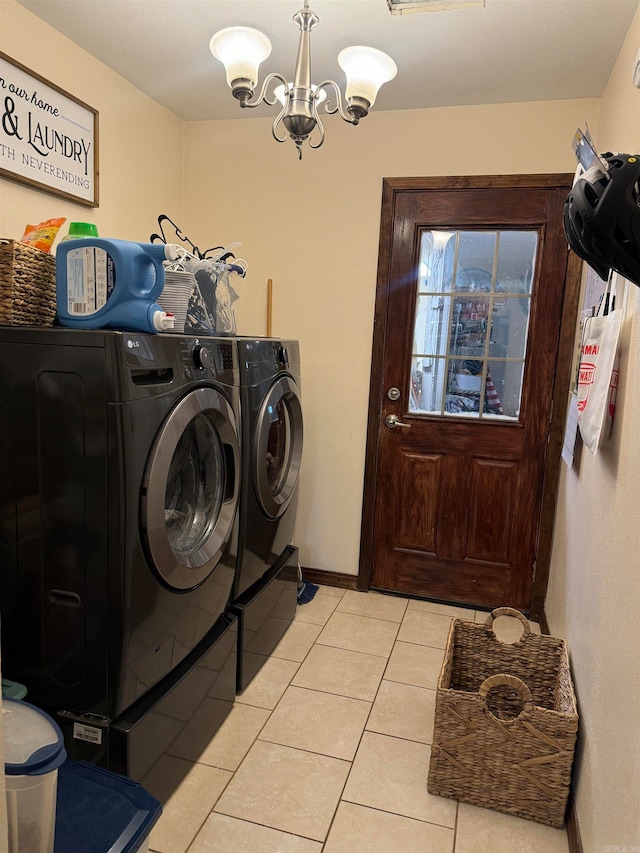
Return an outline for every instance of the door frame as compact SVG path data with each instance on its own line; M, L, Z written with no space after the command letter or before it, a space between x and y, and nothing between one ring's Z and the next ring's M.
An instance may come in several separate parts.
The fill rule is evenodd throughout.
M378 434L380 426L380 401L383 390L383 356L387 333L387 297L389 285L396 193L454 189L550 188L571 189L574 174L566 173L553 174L383 178L378 268L377 275L365 461L359 568L357 589L364 592L370 590L373 565L373 543ZM582 262L567 246L568 260L565 282L548 437L549 449L545 463L537 547L529 617L538 622L542 617L547 588L551 558L555 512L574 346L582 272Z

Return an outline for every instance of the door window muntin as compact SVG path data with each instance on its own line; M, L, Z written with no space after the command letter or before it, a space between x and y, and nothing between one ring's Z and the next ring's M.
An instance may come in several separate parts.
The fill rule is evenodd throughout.
M424 229L421 235L409 384L409 415L440 416L515 422L519 420L523 376L539 235L537 229Z

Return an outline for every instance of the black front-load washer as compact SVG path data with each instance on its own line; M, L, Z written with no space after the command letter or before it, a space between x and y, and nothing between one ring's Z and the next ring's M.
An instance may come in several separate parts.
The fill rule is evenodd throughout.
M139 700L189 655L223 615L229 603L236 563L240 458L237 353L232 340L56 328L2 327L0 331L0 395L3 405L0 423L0 593L3 675L26 685L31 701L54 710L93 717L97 723L112 720Z
M293 545L303 438L303 422L300 392L300 354L298 341L267 338L255 339L239 337L237 341L238 350L242 417L242 443L243 471L240 504L238 567L234 587L233 608L239 619L238 690L244 689L266 659L294 617L297 603L297 550Z

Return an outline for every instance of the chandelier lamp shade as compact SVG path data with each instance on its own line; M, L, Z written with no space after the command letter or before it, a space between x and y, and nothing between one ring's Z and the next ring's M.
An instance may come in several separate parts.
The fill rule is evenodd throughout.
M252 28L241 26L228 27L217 32L210 40L210 51L225 66L227 82L242 108L252 108L264 103L273 106L278 101L282 107L273 124L272 133L277 142L285 142L288 135L295 144L301 160L303 143L308 139L311 148L318 148L324 143L325 133L317 108L325 100L324 109L329 114L339 113L342 119L354 125L364 118L375 102L380 86L396 77L397 65L388 55L374 48L359 46L347 47L338 54L338 63L346 75L346 87L344 99L337 83L332 80L326 80L316 85L311 83L310 34L319 19L304 0L304 7L292 17L300 30L299 44L293 81L276 72L267 75L256 98L260 64L270 56L272 44L265 35ZM317 127L318 134L314 142L308 138Z

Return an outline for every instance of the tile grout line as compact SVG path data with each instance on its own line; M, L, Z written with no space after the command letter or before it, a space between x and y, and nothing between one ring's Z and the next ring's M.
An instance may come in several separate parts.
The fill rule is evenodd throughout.
M215 800L186 849L183 853L189 853L190 849L193 845L209 817L214 813L215 807L234 779L237 772L240 770L252 748L258 740L262 731L271 717L291 683L289 680L282 695L273 709L268 709L258 708L269 712L267 717L249 746L238 765L233 771L229 771L228 768L215 768L218 769L226 770L232 774ZM298 668L292 676L292 680L306 658L315 644L315 639L314 642L304 656L302 661L290 661L298 664ZM201 764L202 766L215 767L215 765L209 765L196 761L191 764ZM246 704L247 707L260 707L250 705L247 703L237 703L241 705ZM266 826L266 824L257 824L255 825ZM215 812L217 814L225 814L222 812ZM234 705L237 704L234 697ZM245 821L249 823L254 823L251 821ZM280 659L288 660L285 657Z
M383 672L370 705L366 720L353 754L353 758L349 762L349 771L346 776L338 798L322 844L321 850L325 849L328 840L340 807L340 803L349 801L343 799L344 792L349 780L355 759L361 744L367 727L373 706L380 690L380 686L384 679L384 674L389 664L389 660L399 632L402 621L398 625L394 639L389 652L387 655L372 655L375 657L385 657L386 663ZM327 621L336 613L338 608L336 607ZM342 649L342 651L353 651L353 649ZM356 654L368 654L364 652L356 652ZM336 646L331 646L328 648L340 648ZM316 645L317 641L316 640L311 648ZM345 614L348 615L358 615L356 614ZM323 645L322 643L318 643L318 645ZM318 636L319 637L322 632L322 630ZM346 699L350 697L342 697ZM357 700L361 702L365 700ZM389 621L387 620L379 620L382 621ZM343 597L339 600L342 601Z
M456 853L458 826L459 814L460 802L456 799L456 812L455 817L453 838L452 853Z
M322 849L324 850L337 814L338 809L341 803L347 803L382 813L392 815L404 819L414 821L419 824L424 824L441 827L446 830L451 830L451 827L407 815L400 814L396 812L387 811L381 808L354 802L350 800L344 799L344 791L348 783L352 768L363 738L365 733L379 734L385 737L389 737L411 743L418 743L431 747L431 744L423 744L419 741L415 741L408 738L403 738L399 736L380 733L367 729L367 725L369 721L374 705L380 691L383 681L386 681L385 676L388 665L396 643L398 642L397 637L401 627L402 621L398 625L398 630L396 637L389 653L386 658L387 662L373 699L371 703L371 708L354 754L354 758L350 761L351 768L343 786L342 791L334 812ZM456 819L454 825L454 843L455 841L455 828L457 825L458 801L456 801ZM429 689L414 685L407 686L415 686L421 689ZM408 609L408 606L405 610L405 616ZM403 682L392 682L390 683L401 683Z
M367 731L366 726L369 720L373 706L378 695L381 685L384 680L384 671L386 671L386 665L384 670L374 696L372 700L363 700L355 698L354 701L363 702L370 705L370 708L366 718L364 727L355 750L353 759L340 759L335 756L327 755L321 752L316 752L299 747L288 747L294 749L299 749L304 752L308 752L312 754L321 755L328 758L332 758L338 760L346 761L352 765L362 740L365 731ZM313 692L336 696L340 698L352 699L355 697L347 697L342 694L337 694L326 691L318 690L317 688L299 687L294 687L299 690L310 690ZM381 655L373 656L383 658L387 661L387 666L391 655L391 651L386 657ZM273 714L282 700L284 693L283 695L274 709L273 708ZM285 690L285 692L292 686L290 681ZM392 651L396 641L395 639L390 650ZM289 746L286 744L278 744L282 746ZM348 775L345 781L345 786L348 780ZM345 651L353 651L348 649L342 649ZM263 742L272 742L265 739ZM268 721L269 717L265 722L265 726ZM255 738L259 740L259 735ZM399 632L400 625L398 625L398 630ZM308 655L312 651L310 649ZM341 801L342 795L338 803ZM344 785L342 790L344 791Z
M384 676L396 639L395 638L390 651L386 658L387 664L386 664L372 700L370 708L367 717L352 758L350 762L349 772L347 774L338 799L326 834L321 849L324 850L331 832L339 807L342 802L350 802L343 799L344 792L352 772L354 763L364 735L374 704L379 692ZM400 625L398 625L396 636L400 629Z
M217 812L214 814L236 821L263 828L282 834L311 841L317 844L325 844L317 839L307 835L303 835L298 832L295 832L291 830L284 830L243 817L239 817L235 815L231 815L224 812ZM185 853L189 853L188 849Z
M215 800L202 825L200 826L189 847L193 844L207 819L213 814L216 806L233 781L237 773L246 761L247 757L256 743L260 738L260 734L271 718L274 712L278 707L287 690L291 686L291 682L307 658L315 644L317 637L304 655L301 661L289 661L298 664L296 671L291 677L274 708L270 709L260 709L270 712L243 756L237 767L232 772L231 776L218 796ZM265 824L254 824L262 826L273 829ZM278 658L282 660L290 660L287 658ZM217 814L225 814L222 812L214 812ZM255 823L252 821L245 821L248 823ZM274 656L272 651L269 657ZM246 705L249 707L255 707L257 706ZM242 818L233 818L235 819L242 820ZM188 853L188 847L185 853ZM265 740L266 743L270 742Z
M379 658L383 659L387 659L388 656L383 654L377 654L374 652L369 652L363 653L353 649L345 648L342 646L336 646L329 643L324 642L322 643L318 642L318 645L328 648L335 648L344 651L354 651L360 654L367 654ZM394 624L393 622L388 624Z
M366 722L368 722L369 717L379 689L379 684L374 697L370 704L371 706L365 722L365 726L358 742L358 746L354 752L354 758L346 761L350 766L348 771L338 799L330 822L325 835L324 840L320 842L322 846L320 850L324 850L326 844L332 828L340 803L343 802L342 796L345 788L348 782L349 777L353 766L353 762L361 741L363 735L366 728ZM298 668L291 678L276 705L270 712L263 726L251 745L247 751L243 760L237 769L238 771L246 758L256 741L260 738L260 734L263 730L266 725L271 718L272 714L276 711L279 705L287 691L292 685L293 680L300 669L309 656L312 650L316 645L327 645L325 644L318 643L318 639L323 631L321 630L316 638L305 655L302 661L299 662ZM339 605L340 601L342 601L343 597L338 598L338 604L321 627L323 629L331 618L336 612ZM224 790L226 790L228 786L234 778L236 770L227 783ZM308 752L311 754L318 754L323 755L323 753L313 753L308 750L299 750L301 751ZM384 677L384 671L379 683L381 684ZM390 653L386 656L387 664L390 656ZM325 756L323 757L335 758L335 756ZM343 649L341 650L347 651L351 651L353 650ZM310 688L296 688L299 689L312 689ZM339 694L327 694L330 695L341 695ZM317 839L309 839L312 840L317 842ZM212 812L215 807L215 802L212 810ZM365 700L355 700L358 701L367 701ZM264 742L268 743L270 742L265 740ZM337 760L344 760L346 759L335 759ZM318 692L326 692L324 691L315 691ZM350 697L341 697L344 698L352 698ZM339 647L331 647L334 648L341 648ZM355 615L353 614L346 614L349 615ZM218 802L219 798L215 801ZM399 630L399 624L398 626L398 632ZM294 746L289 748L295 748ZM264 825L262 824L256 824L259 825ZM306 837L304 836L298 836L301 837ZM396 635L397 638L397 632ZM395 638L394 641L395 644Z
M268 712L268 715L235 770L229 771L225 768L218 768L232 773L224 787L215 800L211 808L185 851L187 853L192 847L206 822L213 813L223 815L225 812L215 812L215 807L234 779L237 773L245 762L251 750L259 740L264 743L278 743L261 739L261 733L282 701L289 688L293 686L292 683L314 648L318 646L332 648L357 654L361 654L385 659L385 666L381 677L372 700L367 700L345 696L343 694L320 690L316 688L297 687L297 689L311 690L315 692L368 702L370 706L365 723L352 759L338 759L334 756L328 756L323 753L314 752L285 744L279 744L292 749L298 749L303 752L343 761L349 764L349 769L324 840L320 842L316 839L283 830L278 830L274 827L230 815L225 816L250 824L261 826L322 844L323 851L336 818L338 809L341 803L352 803L344 798L344 791L348 783L356 756L362 742L365 732L369 731L367 727L375 702L378 697L383 681L387 680L391 683L405 684L423 689L435 691L436 688L423 687L422 685L414 685L408 682L397 682L392 679L384 679L395 645L400 642L422 648L432 648L444 653L444 648L424 645L426 644L397 640L402 624L409 610L408 606L410 599L406 599L406 605L404 609L402 619L398 622L387 619L380 619L374 616L366 616L338 611L338 607L344 596L337 597L338 603L321 626L316 623L310 623L300 620L301 624L314 624L321 629L302 659L293 661L288 658L278 658L282 660L286 660L297 664L296 670L288 681L274 708L264 708L258 705L250 705L250 703L237 703L257 708ZM319 637L329 621L337 611L347 616L359 616L396 625L396 632L389 652L385 655L376 655L370 652L364 652L352 649L346 649L341 646L332 646L326 643L318 642ZM387 812L386 810L354 803L364 808L370 808L381 813L390 814L406 819L437 826L443 826L429 821L423 821L417 818L405 815L400 815L396 812ZM384 735L384 733L376 733L384 736L413 743L423 743L394 735ZM412 612L417 612L432 615L445 616L445 614L429 611L415 610L411 608ZM455 834L457 830L458 804L456 800L456 827L454 831L454 846L455 844ZM456 618L454 616L446 616L450 619ZM210 767L215 767L215 765L202 765ZM451 829L449 826L444 829ZM202 762L193 762L197 764ZM369 733L376 734L372 731Z

